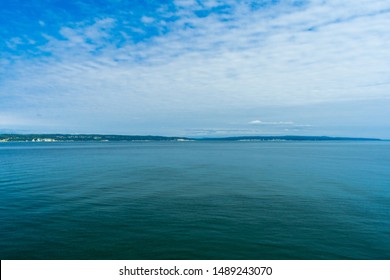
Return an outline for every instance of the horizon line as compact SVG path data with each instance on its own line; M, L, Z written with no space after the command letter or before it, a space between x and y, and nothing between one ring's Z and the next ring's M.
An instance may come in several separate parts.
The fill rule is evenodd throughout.
M390 139L379 138L375 137L344 136L315 135L246 135L206 136L172 136L149 134L122 134L88 133L0 133L0 136L56 136L54 135L63 136L102 136L125 137L155 137L183 139L195 139L199 140L216 139L233 139L242 138L240 139L249 138L284 138L288 137L307 138L320 138L343 139L359 139L390 141Z

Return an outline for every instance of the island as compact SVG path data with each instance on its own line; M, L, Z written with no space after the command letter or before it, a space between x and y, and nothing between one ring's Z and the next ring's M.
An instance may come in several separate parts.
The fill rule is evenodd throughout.
M175 141L179 142L194 141L238 141L245 142L268 141L382 141L378 138L363 138L341 137L317 136L246 136L224 137L205 137L201 138L195 137L160 136L142 135L115 135L93 134L0 134L0 142L114 142L127 141L125 142L134 141L138 142L141 141Z

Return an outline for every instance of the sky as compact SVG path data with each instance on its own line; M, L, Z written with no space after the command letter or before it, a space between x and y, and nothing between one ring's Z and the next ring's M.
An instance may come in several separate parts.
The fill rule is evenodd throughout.
M86 133L212 137L247 135L315 135L390 138L390 0L261 0L257 1L245 0L127 0L14 0L0 2L0 133Z

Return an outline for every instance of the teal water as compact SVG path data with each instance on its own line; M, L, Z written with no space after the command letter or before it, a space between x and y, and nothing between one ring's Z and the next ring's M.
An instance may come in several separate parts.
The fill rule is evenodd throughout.
M147 142L143 143L0 143L0 259L390 259L390 142Z

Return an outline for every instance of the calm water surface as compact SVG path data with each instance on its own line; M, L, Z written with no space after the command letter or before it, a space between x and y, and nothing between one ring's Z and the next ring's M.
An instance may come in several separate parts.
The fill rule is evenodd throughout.
M390 259L390 142L167 142L127 143L0 143L0 259Z

